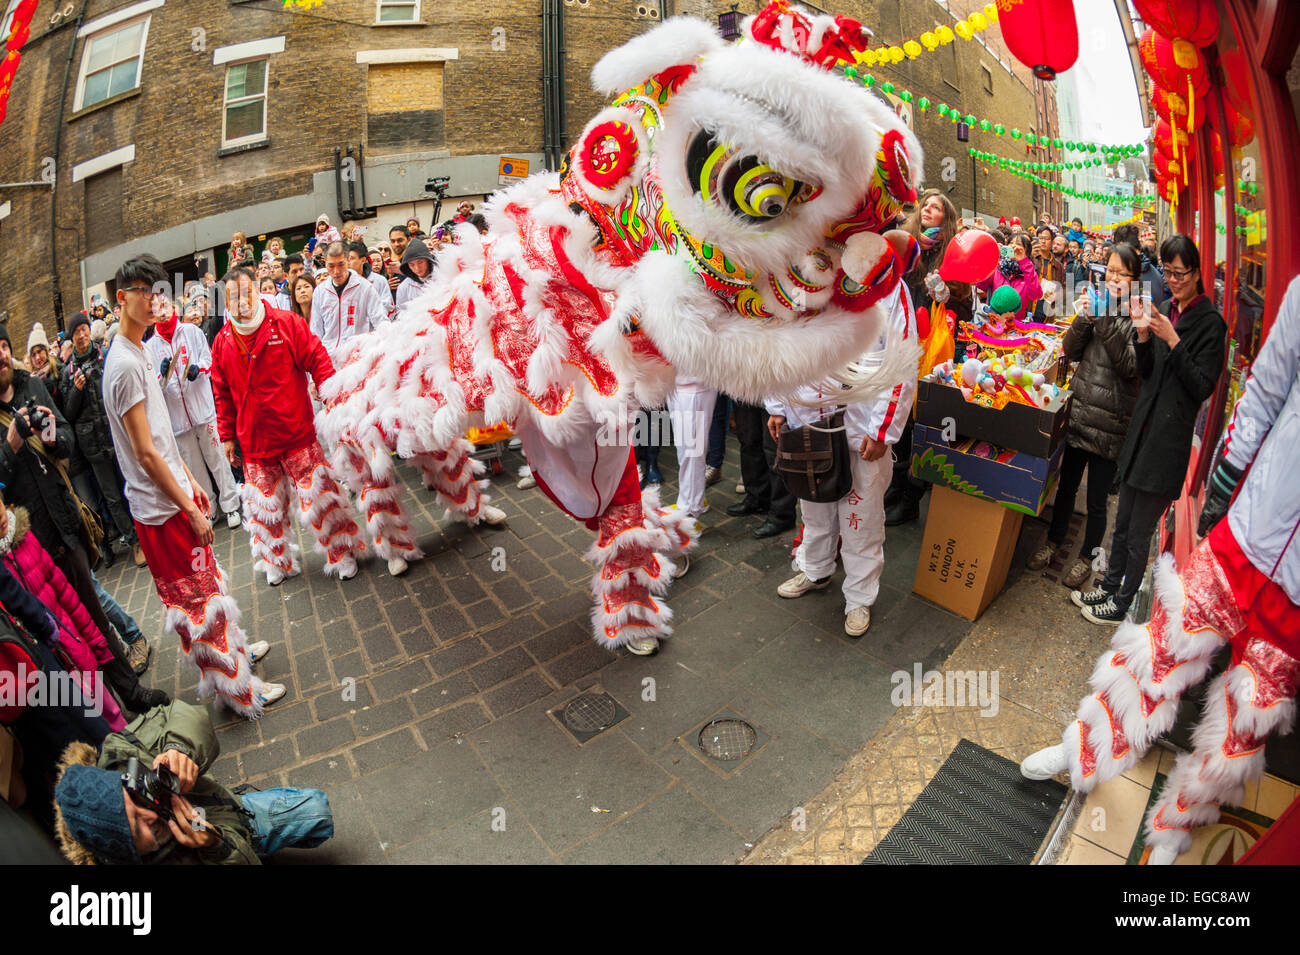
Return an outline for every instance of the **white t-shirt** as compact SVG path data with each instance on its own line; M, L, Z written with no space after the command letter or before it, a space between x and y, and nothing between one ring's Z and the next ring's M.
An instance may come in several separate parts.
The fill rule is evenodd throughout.
M180 512L180 508L153 482L136 457L123 421L124 414L143 400L152 442L182 489L193 490L185 471L173 433L171 420L152 356L122 335L118 335L105 363L102 385L104 402L117 455L117 462L126 482L126 494L133 517L142 524L153 526L162 524Z

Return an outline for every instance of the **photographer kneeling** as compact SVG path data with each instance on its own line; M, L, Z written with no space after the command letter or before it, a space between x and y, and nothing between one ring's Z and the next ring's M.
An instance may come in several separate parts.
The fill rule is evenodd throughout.
M98 753L86 743L73 743L65 749L55 793L56 831L65 858L77 864L259 864L261 858L285 847L314 848L333 835L333 820L325 794L317 789L277 788L236 796L205 774L219 754L219 745L206 710L177 700L139 717L120 732L108 735Z

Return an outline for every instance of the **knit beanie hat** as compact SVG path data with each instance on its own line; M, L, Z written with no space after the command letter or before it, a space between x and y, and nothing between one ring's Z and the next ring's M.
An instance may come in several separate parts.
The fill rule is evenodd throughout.
M72 837L99 860L114 864L137 864L141 862L126 813L124 800L130 797L125 794L120 776L110 771L87 765L71 765L65 769L56 787L55 796L62 819Z
M0 341L11 344L8 329L6 324L0 321Z
M31 330L27 343L27 352L29 355L33 348L38 346L43 347L48 351L49 347L48 339L41 323L36 323Z
M78 327L84 324L90 327L91 321L86 311L80 311L73 316L68 322L66 329L66 337L71 340Z
M988 303L990 312L995 314L1016 313L1021 309L1022 303L1019 293L1009 285L1003 285L993 290Z

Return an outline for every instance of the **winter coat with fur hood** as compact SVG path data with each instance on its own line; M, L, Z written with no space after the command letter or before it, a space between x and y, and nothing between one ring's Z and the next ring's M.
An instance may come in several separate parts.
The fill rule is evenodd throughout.
M126 725L123 714L104 683L100 667L114 659L105 638L98 630L74 589L30 529L29 515L23 507L15 507L9 512L8 535L0 539L0 554L7 569L20 584L53 614L58 627L58 654L65 660L68 670L76 674L83 691L91 695L101 693L104 717L114 732Z
M69 765L90 765L116 773L125 772L128 760L133 757L151 768L156 757L166 749L176 749L193 760L199 769L198 779L185 797L201 814L208 825L216 829L224 839L205 849L189 849L171 840L142 859L143 864L259 864L247 815L239 799L206 774L221 751L207 710L177 700L166 706L157 707L131 721L122 733L110 733L98 751L84 743L69 744L58 767L58 778ZM92 853L73 838L56 803L56 835L64 857L75 864L96 864Z
M1112 461L1118 458L1128 431L1140 385L1132 336L1132 320L1126 315L1092 317L1080 314L1075 317L1063 340L1063 351L1069 361L1078 362L1071 383L1071 399L1067 429L1067 440L1071 446Z

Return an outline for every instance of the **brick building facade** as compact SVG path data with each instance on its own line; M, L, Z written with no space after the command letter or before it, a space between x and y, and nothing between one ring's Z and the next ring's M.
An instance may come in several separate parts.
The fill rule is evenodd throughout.
M64 317L85 306L91 293L111 294L111 275L123 257L151 251L189 279L200 265L220 271L233 230L244 231L257 250L270 235L305 238L319 213L368 225L371 236L414 213L427 225L434 204L425 184L433 176L450 176L448 217L458 196L480 196L498 187L503 169L543 169L548 145L546 89L559 80L550 141L566 148L604 101L587 82L591 67L604 52L672 15L690 13L714 20L730 3L688 0L329 0L309 10L260 0L40 0L0 134L0 183L35 183L0 187L0 303L18 351L36 320L55 330L56 288ZM1035 125L1034 90L976 40L960 42L874 73L940 102L1028 130ZM975 174L954 126L931 111L911 118L927 153L927 184L947 189L959 208L1029 217L1035 208L1031 184L998 171ZM855 15L890 43L952 20L933 0L836 0L831 12ZM562 43L546 48L547 19L561 22ZM992 135L972 130L972 145L995 149ZM742 13L758 8L758 0L742 0Z

